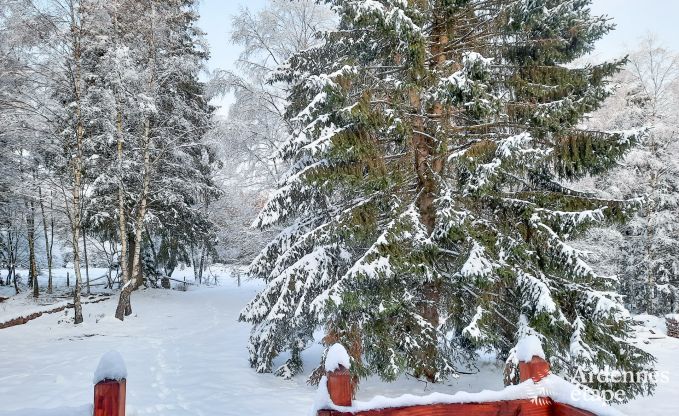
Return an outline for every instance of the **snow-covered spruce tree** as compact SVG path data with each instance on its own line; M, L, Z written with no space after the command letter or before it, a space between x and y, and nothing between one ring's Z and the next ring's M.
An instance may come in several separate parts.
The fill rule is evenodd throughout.
M312 342L314 329L324 327L327 342L338 340L350 347L358 374L375 373L390 381L405 371L438 381L470 365L475 349L488 347L512 363L517 340L532 333L540 337L556 372L574 373L578 364L593 372L605 370L637 371L652 363L652 357L631 344L631 321L609 277L597 275L568 240L594 224L625 218L633 203L592 198L567 189L561 182L607 171L637 140L636 134L577 130L576 126L585 113L596 110L608 95L607 78L621 67L622 61L574 69L566 65L591 50L595 41L613 28L606 18L589 15L588 1L534 0L390 0L375 1L329 0L340 18L338 29L325 35L325 45L294 55L278 76L294 84L287 113L295 128L283 154L293 166L256 220L257 227L289 224L251 264L250 275L267 280L268 286L243 310L240 319L254 324L249 347L251 365L259 371L272 371L272 361L282 350L292 351L282 373L300 370L299 351ZM651 390L651 381L635 384L594 386L626 390L628 397Z
M679 119L676 113L676 106L679 101L679 56L659 45L657 41L650 37L642 42L636 50L631 53L625 69L613 79L619 85L617 94L600 110L595 113L588 123L599 128L613 129L648 128L649 132L638 146L629 153L620 165L598 180L596 185L605 195L617 198L644 197L645 203L628 224L603 231L609 233L619 232L621 242L614 253L618 262L622 294L631 310L638 313L664 314L679 311L679 163L679 142L677 138ZM586 243L595 243L590 236Z
M196 0L175 0L161 2L168 10L161 37L165 41L160 50L162 58L158 60L159 73L163 75L159 82L160 88L157 105L159 113L154 122L153 128L158 138L158 150L149 206L149 213L153 216L150 222L152 232L159 240L158 252L156 258L162 265L166 274L171 274L179 260L187 263L198 260L206 265L207 258L212 256L216 240L214 224L209 217L210 204L222 194L214 181L215 170L219 164L214 148L209 145L205 136L212 127L212 117L214 109L208 102L206 96L206 85L197 78L209 56L204 40L204 33L196 25L199 17ZM201 251L200 259L191 258L190 250Z

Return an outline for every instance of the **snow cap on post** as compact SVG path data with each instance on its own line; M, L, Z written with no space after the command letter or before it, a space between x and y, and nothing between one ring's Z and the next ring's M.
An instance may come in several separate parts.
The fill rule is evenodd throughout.
M351 368L350 359L349 355L345 348L340 343L334 343L329 349L326 356L325 363L325 368L326 372L331 372L337 370L342 366L347 370Z
M127 379L127 371L125 363L120 353L116 351L109 351L102 356L95 372L93 380L93 384L96 384L102 381L109 380L114 380L119 381Z
M519 361L529 362L535 356L545 359L545 355L540 338L537 335L531 334L525 336L520 339L516 346L516 356Z
M528 334L520 339L516 346L516 357L519 361L519 377L521 382L531 379L536 383L546 377L550 372L550 365L545 358L546 357L539 337L533 334Z

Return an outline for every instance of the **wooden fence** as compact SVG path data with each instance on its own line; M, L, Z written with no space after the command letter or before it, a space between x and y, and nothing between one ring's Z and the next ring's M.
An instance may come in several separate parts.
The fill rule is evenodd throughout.
M533 399L497 401L493 402L441 404L434 404L384 408L355 411L350 411L331 409L319 409L316 416L597 416L590 412L576 408L566 404L556 402L547 396ZM345 367L341 366L337 370L327 373L327 388L330 399L335 406L351 407L353 392L351 375ZM550 364L542 358L536 356L529 362L520 362L519 369L521 383L530 379L537 383L545 377L550 374Z
M46 310L35 312L27 315L14 318L4 322L0 321L0 330L16 326L25 324L44 315L61 312L67 309L73 309L74 307L73 303L66 303L66 304ZM87 300L80 301L82 305L98 303L108 300L111 295L98 295L100 296L90 295Z
M557 402L548 397L541 397L537 400L533 399L472 403L436 404L383 408L355 411L348 411L332 409L319 409L316 416L597 416L590 412ZM126 379L116 380L106 379L95 384L94 391L93 416L125 416ZM336 371L327 372L327 389L330 399L335 406L351 408L353 401L352 378L350 372L341 365ZM529 362L520 362L519 369L521 382L531 379L536 383L550 374L550 365L543 359L536 356Z

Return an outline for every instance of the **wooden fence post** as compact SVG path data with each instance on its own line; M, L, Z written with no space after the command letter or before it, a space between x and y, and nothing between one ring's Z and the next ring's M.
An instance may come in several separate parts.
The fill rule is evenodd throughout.
M530 362L525 362L523 361L519 362L519 367L520 383L530 379L537 383L545 377L550 374L550 364L544 359L538 356L533 356Z
M94 388L94 416L125 416L126 382L125 378L121 380L104 380L97 383Z
M327 373L327 387L328 393L333 403L337 406L352 406L352 399L353 393L351 375L348 369L341 365L340 365L338 369Z
M126 394L126 386L127 370L122 356L117 351L109 351L101 357L93 378L94 388L93 416L125 416Z

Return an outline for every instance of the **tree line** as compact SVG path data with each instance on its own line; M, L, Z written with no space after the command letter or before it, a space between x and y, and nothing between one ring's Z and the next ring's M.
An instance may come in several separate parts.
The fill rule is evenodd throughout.
M16 282L15 271L21 244L28 253L29 281L36 297L39 293L36 259L38 232L45 245L49 278L47 292L52 291L51 274L55 233L68 237L75 278L74 298L76 323L83 321L79 297L83 283L81 268L90 238L112 252L120 268L122 289L116 315L120 319L131 313L130 294L145 281L153 283L159 269L170 275L181 261L201 268L214 249L216 236L208 210L221 193L215 182L215 172L219 165L214 148L207 143L206 134L211 128L214 109L208 102L205 84L198 79L208 54L197 20L195 0L144 1L120 0L2 0L0 20L0 105L3 176L0 180L3 260L9 271L5 283Z

